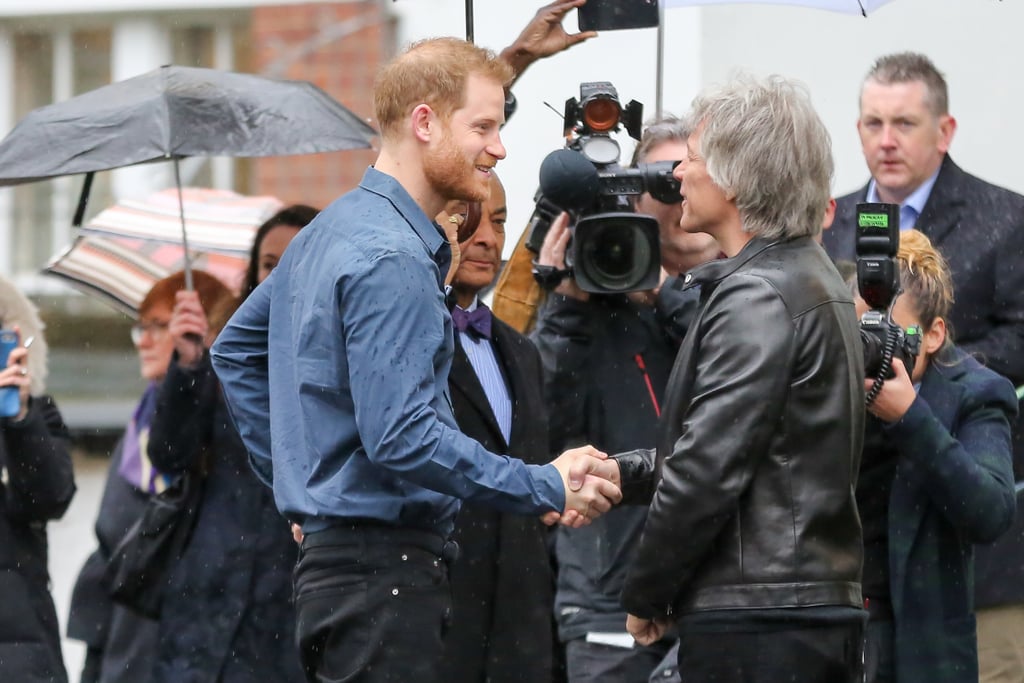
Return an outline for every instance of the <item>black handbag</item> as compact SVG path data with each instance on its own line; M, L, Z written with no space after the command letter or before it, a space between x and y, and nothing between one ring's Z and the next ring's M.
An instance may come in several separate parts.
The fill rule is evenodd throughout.
M187 471L162 492L151 496L141 517L136 521L113 551L104 574L103 582L113 600L151 618L159 617L163 597L170 571L182 557L196 522L201 501L204 478L199 472Z

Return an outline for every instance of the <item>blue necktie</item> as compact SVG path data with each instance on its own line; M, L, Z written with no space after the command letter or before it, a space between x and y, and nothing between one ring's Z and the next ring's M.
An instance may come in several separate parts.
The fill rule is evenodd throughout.
M919 216L917 211L913 206L905 205L900 207L900 230L906 230L913 229Z
M456 306L451 312L453 323L457 330L464 333L468 333L474 336L491 339L492 316L491 311L485 306L479 305L472 312L468 312Z

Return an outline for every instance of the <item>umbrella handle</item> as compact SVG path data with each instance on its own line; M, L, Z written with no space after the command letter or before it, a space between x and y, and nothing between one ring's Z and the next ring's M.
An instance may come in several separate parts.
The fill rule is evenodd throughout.
M80 196L72 222L72 227L80 228L84 220L84 215L87 208L94 176L94 172L88 172L85 175Z
M194 289L193 283L191 257L189 249L184 209L182 188L180 175L179 160L176 156L173 161L175 179L176 183L179 207L179 212L181 223L181 230L183 247L185 287L189 292Z

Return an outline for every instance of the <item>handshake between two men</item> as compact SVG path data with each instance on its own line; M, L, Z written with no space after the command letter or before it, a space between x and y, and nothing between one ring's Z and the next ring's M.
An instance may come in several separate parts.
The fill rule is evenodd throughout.
M609 511L613 505L621 502L622 498L619 464L605 453L589 445L565 451L551 463L559 472L565 486L566 495L565 508L562 514L552 510L541 518L544 523L550 525L560 523L568 527L577 528L590 524L592 520Z

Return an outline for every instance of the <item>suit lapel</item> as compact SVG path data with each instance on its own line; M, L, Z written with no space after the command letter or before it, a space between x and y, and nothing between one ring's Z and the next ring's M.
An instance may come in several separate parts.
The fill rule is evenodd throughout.
M518 344L504 323L495 318L493 330L493 339L496 355L504 373L512 407L512 423L510 433L510 442L517 443L522 441L521 431L527 427L521 403L525 395L525 387L528 381L523 373L525 364L522 360L522 356Z
M943 161L938 177L920 216L915 224L915 228L926 234L936 246L940 246L945 238L955 226L959 224L963 207L965 203L961 189L963 172L947 155Z
M456 340L455 349L450 376L450 381L454 388L465 395L469 403L487 426L498 443L505 444L507 451L507 445L485 392L474 369L462 347L461 342ZM502 355L498 353L499 363Z

